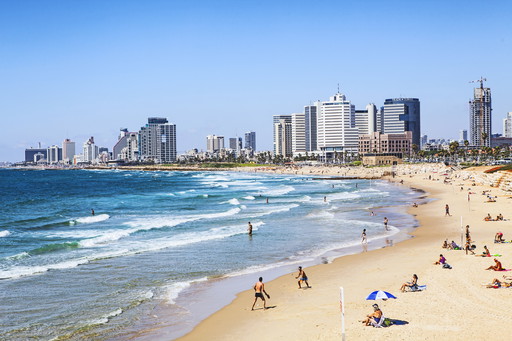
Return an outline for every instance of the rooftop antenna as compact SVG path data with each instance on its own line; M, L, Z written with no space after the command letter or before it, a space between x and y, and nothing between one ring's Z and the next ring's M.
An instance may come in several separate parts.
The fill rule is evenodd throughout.
M337 93L340 93L339 86L339 82L337 85Z

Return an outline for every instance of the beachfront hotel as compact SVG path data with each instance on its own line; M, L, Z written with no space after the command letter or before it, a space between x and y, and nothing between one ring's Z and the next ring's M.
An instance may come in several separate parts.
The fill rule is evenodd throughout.
M292 146L292 115L275 115L274 118L274 155L280 155L286 157L292 157L293 153ZM275 121L277 117L277 122Z
M503 137L510 138L512 138L512 112L508 112L506 117L503 121Z
M141 161L148 160L152 160L156 163L176 162L176 125L168 123L167 118L150 117L147 124L139 130L139 153Z
M346 99L346 96L338 92L327 101L321 102L317 102L317 139L318 149L321 150L325 159L331 159L336 152L357 152L358 146L358 136L359 130L355 124L355 107L351 102Z
M306 140L305 117L305 113L295 113L291 114L292 118L292 151L294 155L301 153L304 154L306 151Z
M490 147L491 145L492 119L491 112L492 114L491 92L490 88L483 88L483 81L479 87L474 89L474 99L469 102L470 110L470 145L476 147L483 147L481 146Z

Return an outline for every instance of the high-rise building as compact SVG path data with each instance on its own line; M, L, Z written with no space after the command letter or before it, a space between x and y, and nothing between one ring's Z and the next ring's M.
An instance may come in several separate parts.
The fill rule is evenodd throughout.
M379 120L381 132L388 134L396 134L403 133L407 131L411 131L413 135L413 144L420 146L420 135L421 131L420 126L420 101L416 98L396 98L392 99L386 99L384 105L381 109L382 113Z
M492 118L491 114L492 110L491 99L491 92L490 88L483 88L483 82L481 82L481 86L478 88L474 88L474 99L469 102L470 108L470 145L476 147L491 147Z
M276 115L281 117L274 125L274 155L281 155L285 157L293 157L292 144L292 130L291 115L287 115L288 118L284 118L285 115ZM276 117L274 115L274 123Z
M139 155L138 146L139 137L138 133L134 132L129 132L127 136L126 145L121 151L120 154L119 158L120 160L131 161L136 161L139 159Z
M230 149L237 151L240 151L242 148L242 138L240 137L236 137L234 138L229 138L229 143Z
M459 142L463 142L462 143L467 140L468 140L468 137L467 130L465 129L461 130L460 129L459 138Z
M65 139L62 144L62 160L66 163L72 163L74 158L75 152L75 142L73 142L69 139Z
M152 160L156 163L176 162L176 125L168 122L166 118L150 117L147 124L139 130L139 156L141 160Z
M317 110L318 108L316 104L312 105L304 106L305 133L305 147L308 152L317 150Z
M358 148L358 129L355 125L355 106L348 101L344 95L340 93L336 93L335 95L330 97L329 101L321 102L318 103L317 118L317 137L318 149L324 152L325 159L334 157L335 152L357 152Z
M508 112L506 117L503 121L503 137L510 138L512 138L512 112Z
M244 148L247 149L251 149L254 151L256 151L256 133L252 131L245 133L245 143Z
M306 141L305 118L305 113L295 113L291 114L292 118L292 154L299 153L305 154L306 150Z
M99 153L99 150L98 146L96 146L94 141L94 137L91 136L88 140L84 142L83 147L83 156L82 161L85 162L94 163L98 157Z
M218 152L224 149L224 138L223 136L209 135L207 137L207 151L211 153Z
M290 157L292 153L291 150L291 126L292 120L291 115L273 115L273 149L274 155L284 155L285 153L278 152L277 147L278 143L281 150L283 146L289 146L289 151ZM283 131L284 135L277 136L276 134L279 130L276 130L276 124L282 125L281 129L282 128L286 130L285 124L289 124L289 131L290 131L289 135L285 135L286 131ZM287 143L287 139L289 139L289 143ZM285 140L281 139L285 138Z
M428 137L425 133L425 135L422 135L421 138L421 144L420 146L422 147L428 143Z
M376 131L377 117L377 110L376 106L372 103L371 103L366 106L365 110L355 110L355 125L358 129L359 135L367 134L371 134Z
M114 146L112 150L113 158L115 160L120 160L121 158L121 153L123 149L127 146L127 143L129 135L128 129L124 128L121 128L117 143Z
M50 164L54 164L59 162L62 161L62 149L56 145L54 145L52 146L47 148L47 162Z

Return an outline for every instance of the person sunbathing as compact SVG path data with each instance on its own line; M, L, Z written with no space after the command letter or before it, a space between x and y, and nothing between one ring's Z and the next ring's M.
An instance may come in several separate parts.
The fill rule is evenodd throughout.
M487 202L496 202L495 198L489 196Z
M403 283L400 289L403 292L405 292L406 287L413 288L411 287L417 286L417 284L418 278L416 274L413 274L412 281L410 282Z
M491 255L487 247L488 246L484 246L484 250L482 254L478 255L475 256L484 257L491 257Z
M501 213L497 216L496 221L503 221L504 219Z
M501 262L500 262L495 258L494 257L495 265L493 265L487 268L486 270L502 271L504 270L502 266Z
M491 284L489 284L485 287L490 288L499 288L503 287L505 288L512 287L512 282L508 283L504 281L500 281L500 280L496 278L492 280Z
M381 318L382 318L383 313L382 312L377 304L373 304L372 307L374 308L374 312L371 314L367 315L367 318L361 322L367 326L370 326L372 321L375 323L379 323Z
M455 250L459 250L460 249L460 245L459 247L452 239L451 245L451 249Z
M488 214L484 219L484 221L493 221L493 220L490 214L488 212Z
M499 233L496 233L494 241L496 243L501 243L505 242L504 238L503 237L503 233L501 232L497 232Z
M443 243L442 248L448 249L449 247L447 240L446 239Z
M439 260L434 263L434 265L444 265L446 263L446 259L441 253L440 256Z

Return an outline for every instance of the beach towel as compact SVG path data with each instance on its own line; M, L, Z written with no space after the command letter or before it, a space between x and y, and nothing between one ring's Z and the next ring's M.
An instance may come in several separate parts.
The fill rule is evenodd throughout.
M500 271L512 271L512 269L503 269L501 270L497 270Z

